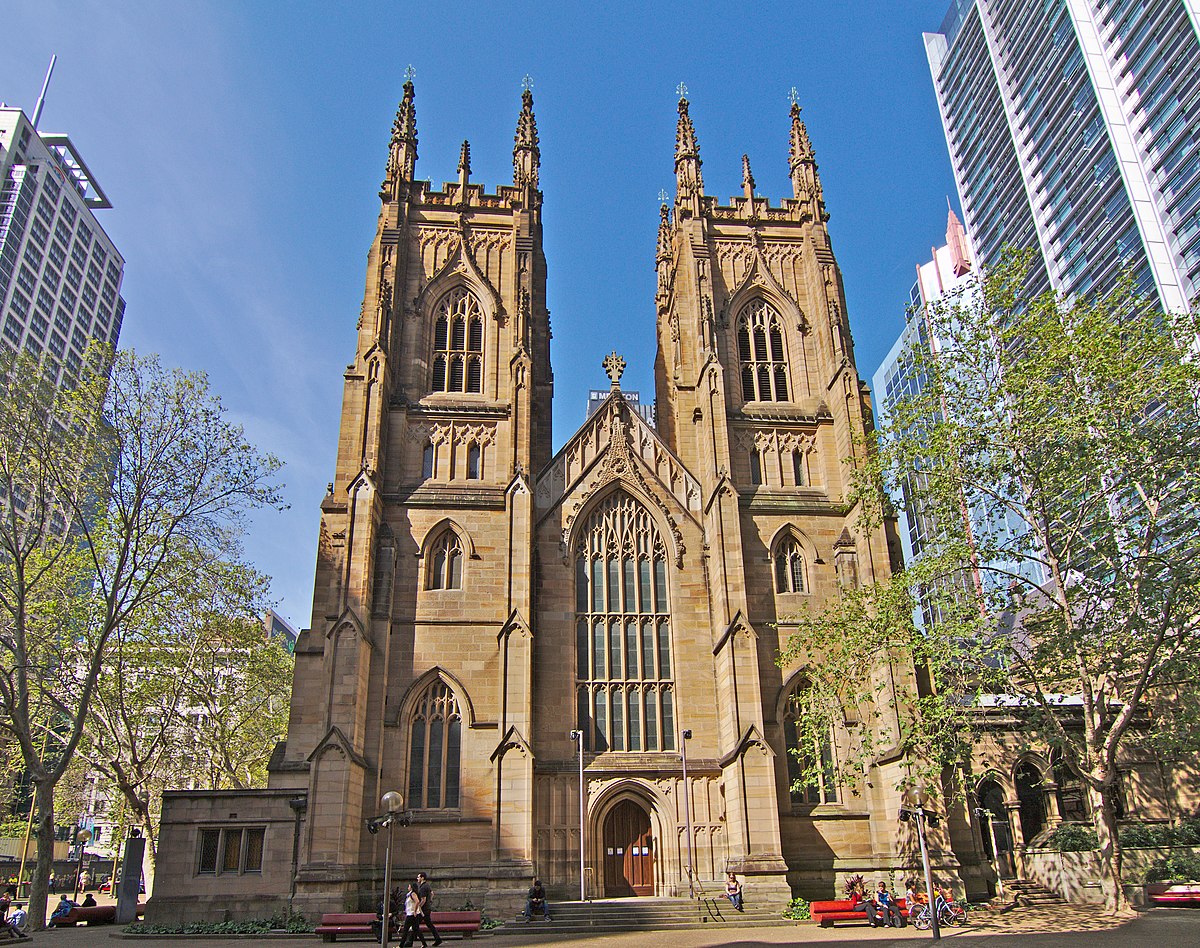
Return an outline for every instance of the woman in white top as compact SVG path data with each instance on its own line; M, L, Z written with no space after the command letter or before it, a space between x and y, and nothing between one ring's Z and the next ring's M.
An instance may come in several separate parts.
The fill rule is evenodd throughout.
M406 948L413 945L414 938L419 938L423 948L428 948L423 932L419 929L422 916L421 902L415 883L411 883L405 898L404 907L405 916L400 941L401 948Z

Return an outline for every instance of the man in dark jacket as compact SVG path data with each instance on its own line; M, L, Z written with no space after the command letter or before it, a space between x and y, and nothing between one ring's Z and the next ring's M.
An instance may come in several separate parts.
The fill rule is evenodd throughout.
M544 888L539 879L535 878L527 894L527 902L523 917L527 923L531 920L535 910L540 910L544 921L550 921L547 902Z
M434 926L431 917L433 902L433 893L425 872L417 874L417 893L420 901L423 920L426 927L434 939L434 947L442 944L442 938Z

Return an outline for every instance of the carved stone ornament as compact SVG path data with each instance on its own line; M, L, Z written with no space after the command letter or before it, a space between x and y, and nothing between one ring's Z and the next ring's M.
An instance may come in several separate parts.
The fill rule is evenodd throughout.
M626 361L614 351L604 358L602 365L606 372L614 388L619 388L619 383L626 365Z

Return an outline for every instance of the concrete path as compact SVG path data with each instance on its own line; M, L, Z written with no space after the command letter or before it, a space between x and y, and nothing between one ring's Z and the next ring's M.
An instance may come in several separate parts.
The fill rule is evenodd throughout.
M980 914L976 925L944 932L943 943L949 946L958 943L964 948L1123 948L1127 946L1151 946L1155 948L1194 948L1200 944L1200 909L1155 909L1119 926L1084 909L1070 906L1051 910L1040 909L994 917ZM861 926L827 929L800 923L794 927L728 930L714 929L673 932L669 935L670 948L755 948L774 945L831 946L862 943L910 948L916 943L931 941L929 933L916 932L913 928L881 930ZM265 945L271 948L315 948L322 943L313 938L225 938L133 937L107 926L91 929L84 927L36 933L31 944L53 948L123 948L134 945L162 948L247 948L251 945ZM584 948L646 948L647 943L661 946L664 939L652 933L631 933L591 938L552 939L543 931L539 937L527 938L519 928L510 928L470 943L491 948L516 948L523 945L576 944ZM344 941L347 946L370 946L367 940ZM464 943L449 939L446 944L458 948Z

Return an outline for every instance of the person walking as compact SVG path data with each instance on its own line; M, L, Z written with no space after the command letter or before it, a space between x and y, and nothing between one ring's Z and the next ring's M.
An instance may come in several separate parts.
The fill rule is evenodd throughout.
M423 871L417 874L416 890L420 900L420 906L424 923L429 932L433 936L435 948L442 943L442 939L432 921L432 914L434 895L427 876Z
M422 915L421 906L421 900L416 883L410 883L409 887L404 900L404 918L403 925L400 935L400 948L408 948L413 945L415 939L419 939L423 948L427 948L427 943L423 934L420 929Z

